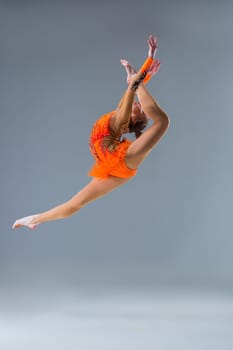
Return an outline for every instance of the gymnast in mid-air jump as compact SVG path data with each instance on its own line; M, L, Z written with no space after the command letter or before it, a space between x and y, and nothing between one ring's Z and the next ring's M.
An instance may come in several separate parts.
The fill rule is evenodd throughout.
M157 39L150 35L147 41L148 47L148 56L138 72L133 67L128 61L122 59L121 62L125 69L127 74L127 81L128 85L116 109L100 117L95 123L91 132L89 142L90 150L94 158L95 162L89 173L93 178L89 183L69 200L47 211L37 214L24 217L15 221L12 228L18 228L24 226L34 229L40 224L49 221L67 218L77 212L89 203L105 195L111 191L129 181L132 177L136 175L138 167L164 135L169 126L169 118L156 101L150 94L145 86L149 79L158 72L160 66L160 62L154 58L157 50ZM134 133L136 139L132 141L122 137L127 133ZM142 132L147 125L149 118L153 121L152 125ZM137 95L138 101L134 100Z

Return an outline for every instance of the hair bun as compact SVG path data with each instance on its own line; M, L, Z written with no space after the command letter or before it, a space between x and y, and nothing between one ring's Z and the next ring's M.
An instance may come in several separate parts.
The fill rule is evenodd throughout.
M135 133L135 137L138 138L142 135L142 132L140 130L136 130Z

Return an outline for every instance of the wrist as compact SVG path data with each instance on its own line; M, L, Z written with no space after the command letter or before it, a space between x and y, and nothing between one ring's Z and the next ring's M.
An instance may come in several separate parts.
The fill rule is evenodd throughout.
M135 93L139 86L142 82L144 79L146 75L146 71L140 71L138 75L140 76L135 80L135 81L130 84L130 90L134 92Z

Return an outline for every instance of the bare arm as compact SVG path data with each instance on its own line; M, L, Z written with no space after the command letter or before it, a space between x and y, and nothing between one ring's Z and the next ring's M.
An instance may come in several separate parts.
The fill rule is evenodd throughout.
M142 109L148 117L151 117L154 121L158 122L158 117L162 121L167 121L167 115L164 111L159 105L155 98L150 94L144 84L140 84L136 92L136 94L141 105ZM130 84L132 77L132 75L136 73L136 71L126 60L122 60L121 62L125 68L127 73L127 79ZM151 71L150 72L151 76L152 76L158 72L160 65L159 61L155 62L151 67Z
M140 84L146 77L148 72L152 67L152 76L159 68L159 61L155 62L154 59L157 49L157 39L151 35L150 35L147 41L148 45L148 54L147 58L138 72L130 70L127 69L127 63L126 65L122 62L129 63L126 61L121 59L121 63L125 66L128 76L131 75L129 84L127 89L123 95L118 105L117 111L115 116L111 119L110 124L111 129L118 135L121 135L123 129L128 127L130 119L133 101L134 101L135 92Z
M130 89L130 87L128 87L123 96L119 104L118 103L118 108L115 115L111 120L111 128L117 135L122 133L121 132L122 128L126 127L128 126L132 108L133 100L134 102L135 92Z
M150 95L144 84L140 84L136 92L138 98L144 112L155 121L158 122L158 117L162 121L167 121L168 118L165 112L161 108L155 98ZM149 50L148 51L148 58L154 58L157 51L158 43L157 39L151 35L147 41ZM130 83L132 78L136 72L135 68L126 60L122 59L121 63L125 68L127 75L127 82ZM158 60L154 60L147 72L149 76L149 79L145 79L145 83L153 76L157 73L160 67L160 63Z
M119 103L118 104L117 109L118 111L121 107L123 103L126 93L126 92L125 90L124 94L123 94L121 99Z
M119 105L118 103L118 108L115 115L111 120L110 122L111 128L117 135L121 135L122 131L123 128L128 127L130 119L133 101L134 101L135 93L138 88L139 84L141 83L145 76L146 72L139 71L137 74L135 74L128 86L120 101Z

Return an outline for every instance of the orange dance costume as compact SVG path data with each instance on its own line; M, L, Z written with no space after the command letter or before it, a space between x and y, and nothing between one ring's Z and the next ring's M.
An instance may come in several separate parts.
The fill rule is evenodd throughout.
M131 169L126 165L125 158L127 150L130 145L133 142L127 139L115 139L110 128L110 119L113 114L115 114L115 111L105 114L98 119L95 123L93 127L90 135L89 142L90 151L93 156L95 160L95 163L87 175L94 177L105 179L111 176L115 176L121 178L129 178L136 175L138 169ZM148 57L141 68L140 71L148 70L152 63L155 62L153 58ZM114 142L114 147L111 147L111 144L107 145L105 141L110 137ZM149 81L150 77L146 76L144 79L145 83Z
M98 119L94 125L91 133L89 142L90 150L96 162L90 171L88 175L104 179L110 176L114 176L122 178L127 178L131 177L135 175L137 170L128 168L125 162L125 156L128 148L132 142L126 139L120 140L115 140L116 144L113 150L109 150L109 149L104 143L105 138L111 135L111 131L109 126L109 122L111 117L115 112L114 110Z

